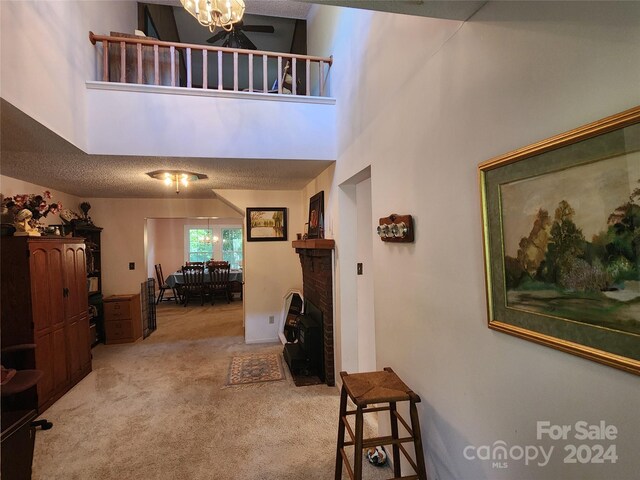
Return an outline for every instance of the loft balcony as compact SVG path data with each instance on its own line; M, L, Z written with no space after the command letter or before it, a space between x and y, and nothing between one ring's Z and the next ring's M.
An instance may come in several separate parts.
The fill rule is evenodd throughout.
M88 149L90 153L101 154L207 157L227 158L335 160L335 99L327 96L327 79L334 58L160 41L148 38L121 34L107 36L90 33L88 38L96 47L96 78L87 82L87 109L91 124L88 134Z

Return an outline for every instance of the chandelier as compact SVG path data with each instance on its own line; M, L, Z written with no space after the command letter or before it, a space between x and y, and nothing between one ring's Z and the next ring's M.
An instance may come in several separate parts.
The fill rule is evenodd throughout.
M197 180L209 178L204 174L174 170L159 170L146 173L151 177L163 181L168 186L175 186L176 195L180 193L180 186L188 187L189 183Z
M201 243L212 244L212 245L216 244L219 240L218 236L214 235L212 235L212 231L210 226L209 223L210 219L211 218L207 217L207 233L203 236L200 237L199 240Z
M244 0L181 0L182 5L192 16L196 18L201 25L208 27L212 33L216 27L220 27L227 31L232 30L233 24L238 22L242 19L245 9Z

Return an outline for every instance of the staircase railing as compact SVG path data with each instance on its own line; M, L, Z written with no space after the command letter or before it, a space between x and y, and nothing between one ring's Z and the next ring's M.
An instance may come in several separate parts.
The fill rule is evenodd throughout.
M111 36L99 35L89 32L89 38L92 44L100 43L102 47L102 82L113 82L176 86L188 88L226 90L284 94L289 90L292 95L303 95L310 96L316 79L318 96L324 97L326 79L334 57L323 57L286 53L241 49L161 41L140 36ZM225 87L223 80L224 74L223 55L233 56L233 85ZM202 85L193 86L193 73L192 62L195 52L202 57ZM210 86L208 80L209 54L217 56L217 81L215 86ZM277 79L272 90L268 88L270 82L268 65L270 60L277 61ZM262 83L261 88L256 88L254 77L254 62L261 57ZM247 57L247 78L242 79L247 88L240 89L240 72L239 67L241 58ZM186 70L186 79L179 79L179 64L181 60ZM289 87L284 86L288 73L291 78ZM312 67L317 77L312 79Z

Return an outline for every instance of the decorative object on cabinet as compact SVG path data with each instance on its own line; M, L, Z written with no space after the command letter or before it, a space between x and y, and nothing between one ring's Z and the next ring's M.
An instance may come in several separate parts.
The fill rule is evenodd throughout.
M82 202L80 206L86 219L73 219L68 226L68 230L72 233L73 237L84 238L86 247L86 258L88 303L95 306L96 310L95 315L91 319L92 332L95 332L93 345L104 341L104 318L102 309L101 248L101 233L103 229L94 225L88 215L90 205L86 202Z
M46 190L41 194L20 194L9 197L3 198L1 206L2 210L13 214L15 231L14 236L40 236L40 231L44 226L39 220L46 217L50 214L58 214L62 208L62 204L58 202L53 202L50 191Z
M0 252L1 274L1 341L3 347L21 344L35 344L35 364L32 368L43 371L43 376L37 387L39 414L46 409L91 371L90 335L86 284L86 258L84 241L76 238L44 237L12 237L3 240Z
M246 208L247 235L247 241L286 241L288 229L287 224L287 209L283 207L262 207L258 208Z
M484 246L489 328L548 346L633 373L640 374L640 320L635 309L640 299L640 253L637 248L640 205L640 173L638 169L638 156L640 152L640 106L492 159L479 165L484 236Z
M390 216L381 218L379 220L379 225L377 228L377 233L382 241L386 242L405 243L409 243L414 241L414 229L412 215L405 215L391 214Z
M12 236L16 231L15 225L7 223L2 223L0 227L0 236L4 237L8 236Z
M318 238L324 238L324 191L321 191L310 198L307 238L311 239Z
M140 294L128 294L124 295L114 295L104 298L105 326L105 344L132 343L141 338L142 334L141 303L140 298Z

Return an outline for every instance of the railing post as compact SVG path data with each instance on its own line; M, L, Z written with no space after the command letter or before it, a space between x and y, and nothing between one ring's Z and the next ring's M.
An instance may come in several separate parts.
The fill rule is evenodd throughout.
M249 80L248 78L249 84L249 92L253 92L253 88L254 84L253 79L253 71L254 69L253 60L254 56L251 52L248 56L248 70Z
M175 67L175 48L173 45L170 47L171 65L171 87L175 87L176 82Z
M263 55L263 91L264 93L268 93L268 86L267 84L268 80L267 75L268 77L267 62L268 58L267 55Z
M121 63L120 82L122 83L126 83L126 45L125 41L120 43L121 55Z
M234 85L234 91L238 91L238 52L233 52L233 72L234 82L233 87Z
M208 53L206 49L202 49L202 55L203 59L202 60L203 64L202 75L203 78L202 87L205 91L208 87Z
M222 56L222 51L218 51L218 90L223 90L223 85Z
M282 68L282 56L278 55L278 65L277 76L278 94L282 94L283 91L282 86L283 81Z
M306 96L310 96L311 94L311 88L310 67L311 63L310 59L307 59L306 62Z
M156 85L160 85L160 80L159 59L159 49L158 45L154 45L153 47L154 53L154 84Z
M109 82L109 43L106 39L102 42L103 48L103 81L105 82Z
M138 43L137 46L137 83L142 85L143 81L142 58L142 44Z
M291 58L292 66L291 74L292 76L292 95L297 95L297 66L296 68L297 63L297 59L298 58L295 57Z
M324 80L325 76L324 71L324 63L326 62L321 61L319 62L320 76L320 96L324 98Z
M186 59L187 81L187 88L191 88L192 86L192 79L191 58L191 48L187 47L186 50Z

